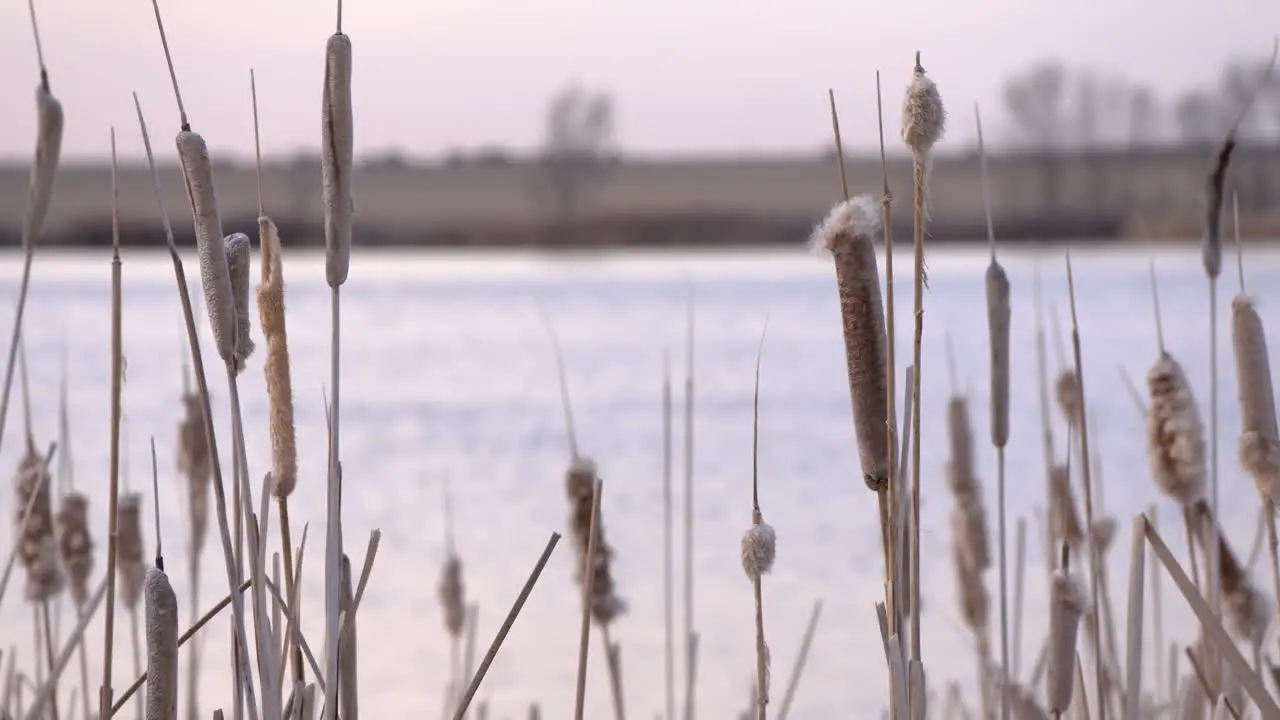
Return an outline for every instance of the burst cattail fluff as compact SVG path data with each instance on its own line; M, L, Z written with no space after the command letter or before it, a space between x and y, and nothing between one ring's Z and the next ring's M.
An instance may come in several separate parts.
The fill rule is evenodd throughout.
M236 321L234 297L229 274L223 233L214 191L212 169L206 145L200 134L183 130L177 136L176 141L192 208L202 284L212 332L220 357L226 362L233 362Z
M865 482L872 489L878 491L886 487L889 473L885 318L873 239L880 230L880 211L870 196L862 195L836 205L814 233L811 241L814 246L831 252L834 258L858 451Z
M1241 464L1252 475L1259 490L1274 502L1280 501L1280 442L1277 438L1277 426L1268 353L1264 328L1252 301L1242 293L1232 301L1232 339L1236 365L1242 432L1238 442L1238 453Z
M1185 506L1200 498L1203 491L1205 470L1203 429L1190 387L1180 364L1167 352L1163 352L1147 375L1150 400L1146 415L1146 433L1149 469L1159 490Z
M757 516L758 522L753 522L752 526L744 533L741 543L741 560L744 571L750 580L757 580L764 574L770 572L776 558L776 534L772 526L765 522Z
M48 212L60 154L64 123L64 116L61 104L51 93L44 83L37 88L36 96L38 131L35 160L30 171L28 201L24 218L23 237L24 250L32 250L40 235Z
M1070 475L1068 467L1060 465L1053 468L1050 475L1051 493L1049 501L1050 528L1055 544L1066 542L1072 547L1078 547L1083 539L1083 529L1070 483Z
M1057 378L1054 385L1055 397L1059 409L1069 426L1079 428L1081 419L1080 414L1080 408L1079 387L1074 372L1068 370L1061 373Z
M439 596L444 613L444 626L449 635L455 638L461 637L466 614L465 601L465 590L462 577L463 567L461 559L456 555L451 554L447 559L443 569L441 582L439 588Z
M1233 552L1220 528L1216 528L1210 507L1203 499L1194 504L1195 516L1198 520L1198 536L1205 551L1210 553L1216 529L1218 545L1218 564L1224 614L1229 629L1237 638L1255 644L1261 642L1271 618L1270 603L1264 595L1251 585L1247 571Z
M974 633L983 634L986 630L989 616L988 597L982 579L981 572L969 564L957 538L953 538L952 548L954 568L958 584L957 593L961 618Z
M973 438L967 410L967 401L962 395L954 395L949 398L947 406L947 426L950 457L947 473L947 479L953 493L957 495L975 495L980 492L974 470Z
M224 239L225 248L236 316L235 352L236 368L243 369L244 363L254 350L254 344L251 337L249 303L250 243L248 236L243 233L233 233Z
M60 549L61 559L70 578L70 591L78 609L88 600L88 580L93 568L93 545L88 526L88 497L82 493L70 492L63 497L58 516Z
M913 71L912 79L907 88L902 111L901 135L904 142L911 150L913 154L920 156L927 155L944 134L946 117L946 112L936 85L921 66L917 54L917 61Z
M157 568L147 568L144 582L146 651L147 655L147 683L145 699L145 720L176 720L178 685L178 606L175 593L165 573Z
M993 445L1003 447L1008 443L1009 429L1009 342L1011 315L1009 280L1002 266L993 259L986 272L985 278L990 349L991 389L991 432Z
M989 543L984 509L980 499L970 496L958 496L952 510L952 527L953 539L965 561L966 566L982 572L991 566Z
M18 559L27 572L26 598L31 601L45 601L62 590L65 580L58 562L58 547L53 519L49 477L46 464L29 443L27 450L19 465L15 487L15 500L14 504L17 552ZM24 529L20 522L29 503L32 507Z
M571 508L570 517L570 532L577 555L575 579L579 584L584 584L590 571L592 580L591 614L600 625L608 625L626 610L625 602L617 596L611 571L612 549L605 540L603 522L597 517L593 567L587 568L589 545L591 541L591 521L597 472L595 463L589 459L579 457L573 459L566 474L566 489Z
M322 175L325 211L324 227L326 242L326 279L329 285L336 288L345 282L348 274L352 237L351 223L352 219L353 115L351 98L352 46L348 35L339 33L331 36L327 41L324 85L322 103Z
M211 459L200 397L195 393L184 393L182 400L184 415L178 427L178 464L188 483L189 518L194 552L199 553L202 548L207 534L209 493L212 471Z
M1063 713L1071 703L1074 683L1077 638L1080 621L1085 611L1085 603L1083 594L1074 578L1059 570L1052 574L1050 593L1050 623L1045 692L1049 713Z
M117 548L118 584L121 600L127 608L133 609L142 595L146 572L141 523L142 497L137 493L121 493L118 500L117 529L118 533Z
M261 276L257 296L261 327L266 345L264 368L270 410L269 431L272 448L273 493L278 497L288 497L297 485L297 453L289 355L287 344L281 247L275 224L266 216L259 218Z

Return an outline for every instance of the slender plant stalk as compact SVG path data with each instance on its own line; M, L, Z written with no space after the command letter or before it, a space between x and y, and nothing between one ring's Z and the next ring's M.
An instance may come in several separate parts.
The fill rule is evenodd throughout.
M591 605L595 572L585 572L583 580L583 588L575 702L575 720L582 720L584 716L584 705L586 686L586 675L590 633ZM596 540L603 481L596 477L593 490L593 503L585 567L589 569L595 567Z
M39 604L39 608L44 635L44 648L46 652L47 666L51 683L54 689L50 696L50 713L53 720L58 720L59 715L56 694L57 683L55 679L59 676L55 673L56 660L54 654L54 647L56 640L52 628L49 599L44 599Z
M610 684L615 720L625 720L625 697L623 688L621 664L621 647L611 639L608 624L600 624L600 636L606 652L606 663Z
M920 443L922 353L924 313L923 308L925 207L925 159L916 153L913 157L914 215L914 251L913 310L915 322L913 348L913 398L911 480L911 514L912 526L911 549L911 651L910 660L921 661L920 612Z
M696 716L696 686L699 637L695 624L694 562L695 496L694 492L695 408L695 367L694 363L695 315L694 293L691 285L689 292L686 345L686 364L684 414L684 529L685 533L684 582L684 634L686 646L684 720L694 720Z
M664 677L665 719L675 720L674 635L673 556L672 501L672 396L670 361L669 353L664 353L663 362L662 406L663 458L662 492L663 512L663 604L664 638Z
M1144 565L1145 559L1144 516L1138 516L1133 523L1130 562L1127 653L1126 662L1127 679L1123 689L1126 697L1125 718L1139 718L1142 698L1141 688L1142 676L1142 642L1144 611Z
M553 533L526 582L475 673L457 705L453 715L454 720L461 720L502 645L502 644L525 604L561 536L557 533Z
M1090 589L1093 608L1099 608L1099 557L1092 530L1094 521L1090 462L1086 461L1089 456L1089 443L1087 423L1083 419L1087 417L1086 396L1083 377L1082 356L1072 270L1069 252L1066 259L1069 295L1071 305L1072 327L1071 332L1080 417L1080 437L1082 452L1082 471L1084 478L1086 521L1085 539L1090 559ZM1104 678L1105 664L1100 635L1100 624L1095 617L1092 630L1095 655L1096 686L1098 690L1098 708L1097 717L1101 720L1106 720L1106 701L1102 689L1106 687Z
M1151 607L1153 618L1153 667L1157 669L1155 673L1155 695L1158 702L1174 702L1173 689L1165 685L1165 676L1160 670L1167 666L1164 659L1163 607L1162 603L1161 582L1157 563L1151 563L1149 577L1152 599ZM1148 520L1158 533L1158 513L1156 504L1150 504L1147 510Z
M111 387L111 422L108 512L108 544L107 553L103 677L99 693L98 718L106 718L112 705L112 687L111 682L114 651L114 631L117 564L120 443L121 397L123 373L121 268L118 199L118 184L114 127L111 132L112 152L112 297L111 360L112 364Z
M893 460L897 454L898 437L896 399L896 350L892 218L892 196L887 175L887 164L884 135L883 112L880 74L877 69L876 80L878 130L882 177L882 193L881 202L885 252L886 370L887 410L886 420L888 424L888 504L896 517L900 500L899 473ZM895 571L890 580L892 591L887 594L891 632L897 633L901 618L900 583ZM894 559L901 551L897 547L897 537L891 530L887 532L889 545L886 561L886 575L889 576L891 567L896 567Z
M1016 681L1020 674L1020 666L1022 639L1022 624L1024 613L1025 588L1026 548L1026 522L1025 517L1019 517L1015 527L1015 548L1012 637L1011 644L1011 658L1009 674L1012 681Z

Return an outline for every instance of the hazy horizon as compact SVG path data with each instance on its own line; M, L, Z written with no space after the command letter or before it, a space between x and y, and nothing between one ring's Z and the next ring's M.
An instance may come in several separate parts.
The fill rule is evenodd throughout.
M846 145L853 152L876 145L875 70L882 70L886 131L895 145L900 98L917 48L952 112L947 144L974 141L973 102L980 102L992 146L1009 135L1001 85L1036 60L1051 59L1148 84L1163 103L1189 88L1213 86L1230 60L1264 57L1280 27L1280 6L1269 0L1239 0L1219 5L1179 0L1134 0L1123 5L1091 0L1038 8L1010 0L976 0L961 8L942 0L920 0L903 7L868 9L813 0L794 0L785 7L757 0L735 3L710 0L688 8L667 0L595 4L580 0L528 0L520 4L450 0L419 4L346 0L343 30L353 38L357 155L364 159L397 153L417 159L493 147L524 153L539 146L544 108L551 95L572 79L614 96L618 144L625 154L647 156L813 153L831 140L825 90L836 90ZM218 5L162 2L161 8L188 114L215 154L243 162L253 156L249 67L257 72L264 157L278 158L317 149L324 43L335 27L333 2L226 0ZM170 159L177 114L149 1L36 6L52 87L67 112L63 154L68 162L101 160L109 155L108 127L116 125L121 156L136 160L143 152L130 92L137 90L163 160ZM0 117L0 162L28 162L34 145L33 93L38 68L25 2L0 6L0 95L12 111Z

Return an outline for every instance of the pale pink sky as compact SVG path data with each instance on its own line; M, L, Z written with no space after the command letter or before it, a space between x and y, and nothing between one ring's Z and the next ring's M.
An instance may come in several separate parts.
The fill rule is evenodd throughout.
M950 136L957 143L972 139L971 103L981 102L992 136L1002 125L1001 81L1029 61L1049 57L1147 80L1165 100L1184 87L1211 83L1229 58L1265 55L1280 27L1280 2L1273 0L915 0L895 3L833 0L346 0L344 29L353 39L357 153L365 156L397 149L417 156L493 144L524 150L537 146L544 104L551 93L572 77L615 93L619 140L625 151L664 154L809 151L830 138L825 89L836 89L847 144L865 147L875 143L874 70L883 70L888 130L897 126L898 102L917 48L956 118ZM258 73L264 153L274 155L318 146L323 49L336 15L331 2L319 0L165 0L161 5L189 115L214 152L247 158L253 153L248 68ZM38 0L37 8L52 84L67 113L64 154L69 160L107 154L109 125L117 124L122 154L136 156L142 152L129 92L138 90L151 125L168 136L176 129L176 114L149 0ZM36 64L25 2L9 0L0 11L0 160L27 160L33 147Z

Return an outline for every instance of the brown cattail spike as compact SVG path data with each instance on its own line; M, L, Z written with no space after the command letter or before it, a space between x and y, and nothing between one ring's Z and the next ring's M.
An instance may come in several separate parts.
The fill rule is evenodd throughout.
M947 406L947 424L950 459L947 479L953 493L957 495L978 495L981 491L974 471L974 454L972 433L967 410L967 402L963 396L954 395L949 398Z
M627 610L625 602L617 596L611 569L611 562L614 552L605 540L602 522L597 523L595 543L594 567L586 567L588 551L591 539L591 516L594 503L595 483L597 472L595 463L589 459L579 457L572 461L566 475L566 489L570 505L570 532L578 559L574 580L581 584L586 582L588 572L592 573L592 583L591 614L598 624L606 626Z
M1146 433L1149 469L1159 490L1185 506L1200 498L1203 494L1205 470L1204 431L1190 386L1180 364L1168 352L1163 352L1148 374L1149 403L1146 418Z
M240 233L233 233L225 238L224 242L236 318L234 353L237 371L242 370L245 362L255 349L250 332L249 291L250 257L250 241L247 235Z
M200 397L196 392L183 392L182 401L184 416L178 427L178 465L188 484L189 518L194 552L199 553L203 546L207 533L208 521L209 495L212 472L212 466Z
M461 559L456 555L450 555L446 560L439 589L439 595L444 614L444 625L447 633L455 639L461 637L466 615L465 596L465 587L463 583L463 565Z
M270 411L269 431L272 448L273 493L278 497L288 497L297 485L297 455L290 364L287 342L281 246L276 226L267 216L261 216L259 222L261 276L257 296L261 327L266 345L264 368Z
M1064 713L1071 703L1074 688L1077 635L1080 621L1084 614L1086 605L1083 592L1074 579L1063 570L1057 570L1052 575L1050 594L1050 623L1045 694L1049 712L1055 714Z
M331 287L339 287L346 281L349 269L352 235L353 117L351 93L352 63L352 43L347 35L339 33L331 36L327 42L322 111L322 178L325 204L326 280Z
M211 165L206 144L199 134L189 131L181 131L176 140L192 208L202 283L213 336L220 356L226 362L233 362L236 321L235 307L222 231L214 189Z
M1238 453L1241 464L1252 476L1260 492L1275 502L1280 501L1280 442L1277 438L1277 425L1268 352L1264 327L1253 303L1247 295L1241 294L1232 301L1232 338L1237 374L1238 398L1241 410L1241 433L1238 443Z
M990 549L984 509L980 499L973 496L958 496L952 510L952 524L953 540L957 545L967 567L979 572L989 569L991 565Z
M1054 385L1055 398L1060 411L1068 424L1073 427L1079 427L1081 419L1080 414L1078 386L1074 373L1068 370L1061 373L1057 378Z
M157 568L146 569L144 584L146 649L147 655L147 682L145 702L145 716L147 720L176 720L177 712L178 677L178 606L175 593L165 573Z
M58 516L61 560L70 578L70 590L77 609L88 600L88 580L93 568L93 544L88 527L88 497L82 493L70 492L63 497Z
M984 636L988 625L989 612L988 597L979 571L969 564L967 557L961 548L960 538L953 538L952 548L954 568L958 585L958 597L961 617L969 629L980 636Z
M59 551L54 524L48 468L45 460L38 455L29 441L27 450L19 465L15 487L15 526L20 532L15 538L18 559L27 572L26 599L36 602L48 600L61 591L66 581L58 561ZM30 510L25 527L20 524L29 505Z
M888 440L885 318L873 240L880 231L880 210L870 196L859 196L835 206L822 224L814 232L811 242L834 255L857 443L864 480L872 490L881 491L887 486L890 462Z
M1003 447L1007 444L1009 436L1009 416L1010 326L1011 322L1010 283L1002 266L993 259L987 269L985 278L990 347L991 387L991 433L993 446Z
M118 502L118 520L117 563L120 597L127 609L134 609L142 595L146 571L142 531L142 496L137 493L121 493Z

